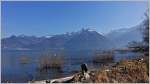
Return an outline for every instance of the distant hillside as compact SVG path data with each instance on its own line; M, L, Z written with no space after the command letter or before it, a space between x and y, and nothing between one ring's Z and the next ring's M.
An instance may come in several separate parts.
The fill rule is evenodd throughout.
M142 28L142 25L141 24L134 27L130 28L124 28L116 30L114 30L105 35L105 36L114 42L117 48L123 47L127 47L125 46L129 43L127 42L136 41L138 42L142 40L142 30L141 32Z
M114 47L112 42L108 39L95 31L92 31L88 29L82 29L81 31L69 33L64 34L54 35L48 38L47 37L43 37L27 36L12 36L8 38L2 39L2 49L11 50L26 49L33 50L54 49L58 49L75 50L85 50L102 49L100 50L110 49Z
M26 46L39 43L40 42L45 39L47 39L45 37L41 37L29 36L22 35L18 36L12 35L11 37L5 38L1 40L1 48L4 49L9 50L24 49L30 49L27 47Z

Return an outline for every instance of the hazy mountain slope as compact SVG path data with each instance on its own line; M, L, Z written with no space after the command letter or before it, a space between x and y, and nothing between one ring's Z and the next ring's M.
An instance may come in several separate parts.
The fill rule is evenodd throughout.
M30 45L36 44L40 42L45 39L47 38L42 37L28 36L21 35L19 36L14 36L13 34L13 36L6 38L2 39L1 42L1 46L2 44L1 48L4 49L12 49L25 48L29 48L25 46Z
M114 41L114 42L116 46L116 47L120 48L121 47L127 47L125 46L129 43L127 42L136 41L141 41L142 39L142 33L141 28L142 30L142 25L137 25L137 26L130 28L125 28L117 30L112 31L104 36L106 36L106 37L113 41Z

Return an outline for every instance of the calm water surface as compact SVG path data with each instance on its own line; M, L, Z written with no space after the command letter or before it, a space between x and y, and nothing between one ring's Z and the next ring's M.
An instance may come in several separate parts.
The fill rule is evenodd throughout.
M80 64L85 63L87 63L89 69L100 68L100 65L102 64L93 64L92 59L94 52L92 51L74 51L65 52L64 55L65 62L63 68L59 69L52 69L41 71L38 68L38 61L43 54L47 52L43 51L8 51L4 50L2 51L1 64L1 78L2 82L7 82L5 81L14 82L27 82L31 80L35 80L50 79L63 77L69 75L70 75L77 72L78 71L80 71ZM114 61L117 62L121 60L128 59L134 59L139 57L142 55L139 53L127 52L123 53L119 52L115 52ZM18 59L22 57L26 57L30 58L30 59L29 63L20 63L22 62Z

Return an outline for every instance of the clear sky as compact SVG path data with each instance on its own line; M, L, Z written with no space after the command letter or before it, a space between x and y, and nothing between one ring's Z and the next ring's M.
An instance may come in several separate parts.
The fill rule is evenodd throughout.
M78 31L82 28L89 28L94 29L99 32L102 33L106 33L110 31L111 30L131 27L138 24L142 21L144 17L144 13L148 8L148 4L149 3L140 1L138 2L130 2L132 1L124 2L113 2L109 1L105 2L104 1L94 2L46 2L39 1L41 2L27 2L29 1L23 2L10 2L6 1L8 2L2 2L2 37L7 37L13 35L22 35L20 34L28 35L43 36L47 35L60 34L67 32Z

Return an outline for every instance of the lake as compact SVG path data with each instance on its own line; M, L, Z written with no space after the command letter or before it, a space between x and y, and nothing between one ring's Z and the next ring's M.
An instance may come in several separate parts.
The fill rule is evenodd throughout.
M1 63L1 78L2 82L7 82L5 81L14 82L27 82L32 80L36 80L51 79L63 77L73 74L79 71L80 71L80 66L82 63L86 63L87 64L89 69L96 69L101 67L101 63L96 64L92 62L92 59L95 54L95 52L93 51L67 51L63 52L64 58L64 63L63 67L58 69L54 68L48 69L49 70L44 70L42 71L38 69L38 64L40 57L44 56L47 51L32 50L28 51L8 50L2 50ZM113 61L116 62L120 61L121 60L130 59L134 59L139 57L142 56L140 53L128 52L117 52L117 50L114 54L114 58ZM29 59L29 62L25 63L21 63L23 62L19 60L23 57L25 57L25 59ZM59 51L54 51L57 52Z

